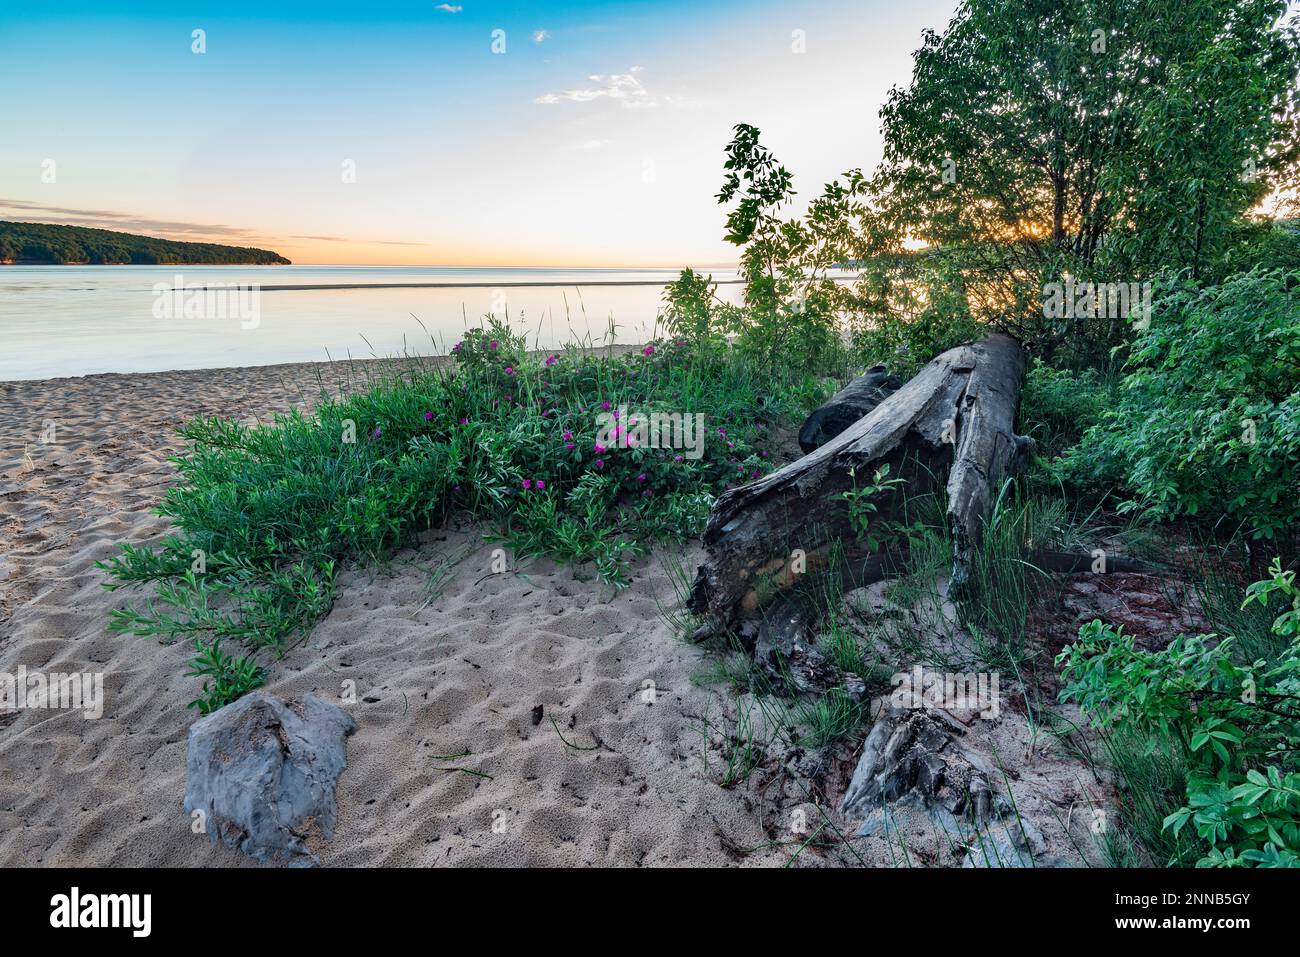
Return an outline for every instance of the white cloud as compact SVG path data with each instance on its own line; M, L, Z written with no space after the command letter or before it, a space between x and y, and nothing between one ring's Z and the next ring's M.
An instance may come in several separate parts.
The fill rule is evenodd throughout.
M454 5L447 3L441 3L436 6L435 9L454 14L462 11L464 6L458 5Z
M651 96L638 75L643 68L633 65L626 74L596 74L588 76L588 81L595 86L565 90L560 93L548 93L537 97L535 102L546 105L555 104L565 100L580 103L590 102L601 99L617 100L625 108L642 108L658 106L658 100Z
M532 36L533 42L539 44L550 38L549 32L543 29L534 32Z

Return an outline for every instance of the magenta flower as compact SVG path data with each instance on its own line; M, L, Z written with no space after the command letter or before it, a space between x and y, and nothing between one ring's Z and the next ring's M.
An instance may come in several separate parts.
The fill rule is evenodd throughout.
M573 436L572 430L565 430L562 437L566 440L572 440Z
M537 479L536 482L536 488L539 490L545 490L546 484L544 480Z
M619 418L619 411L615 409L612 413L612 418L617 421Z
M525 490L530 490L533 484L531 479L525 479L522 481L522 485Z
M467 425L468 423L468 419L466 418L461 418L459 424L462 425Z
M554 355L549 355L545 361L545 366L548 367L552 366L557 361L557 357Z
M643 351L643 355L648 356L646 357L653 355L654 351L654 347L651 345L647 345Z
M425 421L432 421L434 417L434 413L431 411L426 411L424 414Z
M640 483L644 483L647 479L646 473L641 473L636 477L636 481Z
M611 405L608 400L604 400L601 404L602 411L608 411L611 409Z
M382 433L381 427L376 427L373 431L370 436L372 440L376 440L380 438Z
M684 457L679 454L674 457L674 461L677 463L680 463L684 461Z
M575 449L576 447L575 443L571 442L566 442L564 446L566 450L571 451Z
M452 347L452 352L459 352L461 349L463 343L458 342Z
M597 454L602 453L606 451L605 447L599 443L595 443L593 449Z
M509 376L514 376L514 371L513 366L506 366L504 372Z
M603 469L605 465L604 459L598 459L594 462L596 469Z
M490 340L490 349L495 351L498 347L498 340Z

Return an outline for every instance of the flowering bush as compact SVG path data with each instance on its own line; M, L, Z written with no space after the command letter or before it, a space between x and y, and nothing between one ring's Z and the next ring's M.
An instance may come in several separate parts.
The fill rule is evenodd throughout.
M179 531L156 549L124 546L121 556L103 565L117 587L160 582L158 603L115 613L112 628L137 634L199 641L199 651L225 640L280 651L330 608L338 560L380 560L417 531L459 513L478 518L519 555L545 554L563 562L592 564L602 579L618 588L628 583L629 564L650 541L686 537L701 528L716 493L774 468L768 424L825 396L802 378L786 388L722 351L697 352L682 341L657 341L614 357L570 348L549 355L529 356L524 339L495 319L455 344L456 368L409 373L258 429L221 419L194 419L183 430L193 449L179 464L182 480L167 492L161 508ZM643 416L700 414L698 451L626 440ZM208 555L205 575L189 571L196 548ZM247 659L229 657L230 674L249 668Z

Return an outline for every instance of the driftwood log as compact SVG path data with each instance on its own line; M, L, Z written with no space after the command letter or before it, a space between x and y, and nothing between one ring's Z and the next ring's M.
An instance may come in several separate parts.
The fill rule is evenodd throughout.
M806 454L815 450L840 434L866 415L902 385L898 378L889 374L885 366L877 364L852 381L824 403L810 415L801 428L798 439L801 450Z
M837 496L870 481L875 469L888 463L891 478L902 478L906 496L946 489L947 513L954 544L952 584L958 591L967 583L969 558L1002 482L1022 469L1032 443L1014 434L1013 427L1025 361L1020 345L999 333L976 343L959 346L936 357L900 388L881 397L868 413L812 452L769 475L725 493L713 506L703 539L708 553L695 578L688 607L706 620L701 632L739 631L739 625L775 603L784 614L791 589L808 573L838 565L850 568L856 584L879 579L892 570L887 555L871 555L856 544L847 503ZM889 514L883 492L880 515Z

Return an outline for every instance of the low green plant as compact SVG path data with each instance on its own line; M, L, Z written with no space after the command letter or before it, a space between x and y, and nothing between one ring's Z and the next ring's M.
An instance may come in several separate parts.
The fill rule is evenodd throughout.
M190 662L190 669L185 676L204 678L202 693L187 706L196 708L201 715L207 715L232 702L265 683L265 671L249 656L234 657L221 651L219 638L207 643L195 638L196 655Z
M1032 359L1026 372L1020 398L1019 415L1019 432L1035 440L1037 451L1035 462L1051 467L1055 459L1078 443L1087 430L1100 422L1108 410L1114 408L1118 389L1118 378L1103 369L1086 368L1080 369L1055 368L1037 359Z
M890 523L883 523L876 520L880 499L904 483L901 478L889 479L890 466L885 462L874 471L871 481L858 487L855 469L850 469L849 474L854 484L853 488L837 494L832 499L846 502L852 530L868 549L874 552L893 541L897 536Z
M1180 636L1159 652L1136 647L1133 637L1095 620L1081 628L1078 642L1063 649L1058 659L1065 683L1061 698L1077 701L1098 729L1153 735L1176 743L1186 764L1185 803L1164 818L1163 824L1176 838L1189 823L1208 848L1198 866L1300 866L1300 770L1296 758L1300 737L1300 594L1294 575L1275 559L1268 578L1247 588L1246 603L1285 603L1273 624L1273 632L1288 644L1275 660L1239 661L1234 637Z
M812 748L822 748L843 738L855 731L862 717L862 706L850 698L843 688L833 687L821 695L796 700L790 710L794 724L805 731L799 743Z

